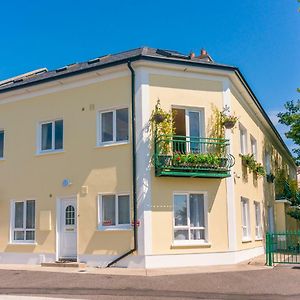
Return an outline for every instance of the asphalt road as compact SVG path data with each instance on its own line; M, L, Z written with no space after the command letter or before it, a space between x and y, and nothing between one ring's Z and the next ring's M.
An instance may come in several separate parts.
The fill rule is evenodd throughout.
M279 267L272 269L232 272L192 274L188 275L142 276L131 276L99 275L83 273L62 273L27 271L14 271L0 270L0 300L2 295L22 295L43 296L78 299L188 299L231 299L235 300L248 299L300 299L300 268L286 267Z

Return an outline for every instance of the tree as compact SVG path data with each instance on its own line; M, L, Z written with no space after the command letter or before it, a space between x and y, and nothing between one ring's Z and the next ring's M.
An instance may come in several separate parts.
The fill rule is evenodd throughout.
M295 145L300 146L300 99L295 102L293 100L285 103L284 107L285 107L286 111L282 112L277 115L279 118L279 123L289 126L289 130L285 133L285 136L293 141ZM298 165L300 164L300 148L294 148L292 150L295 155L295 160ZM298 92L300 92L300 89L298 89Z

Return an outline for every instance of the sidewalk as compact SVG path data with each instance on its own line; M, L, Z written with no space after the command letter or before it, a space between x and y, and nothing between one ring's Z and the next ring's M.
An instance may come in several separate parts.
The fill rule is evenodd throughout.
M42 267L39 265L31 265L9 264L0 264L0 270L40 271L43 272L68 273L75 274L73 273L86 274L113 275L146 276L153 276L176 275L187 274L216 273L225 272L248 271L267 269L271 268L264 265L264 255L238 264L230 265L205 266L201 267L170 268L150 269L141 269L119 268L115 267L107 268L85 267L83 268L61 267Z

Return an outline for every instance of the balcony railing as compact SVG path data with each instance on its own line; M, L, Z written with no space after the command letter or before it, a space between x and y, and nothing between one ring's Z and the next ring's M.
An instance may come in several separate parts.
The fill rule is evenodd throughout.
M206 138L172 135L162 135L155 137L154 161L156 176L168 176L191 177L218 178L230 177L230 168L234 165L235 161L234 157L228 153L229 147L229 141L226 139Z

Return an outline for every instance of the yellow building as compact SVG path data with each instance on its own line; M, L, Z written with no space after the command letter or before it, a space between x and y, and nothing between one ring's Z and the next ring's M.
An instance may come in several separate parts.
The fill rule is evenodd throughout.
M42 69L0 82L0 263L31 263L51 262L61 259L70 259L96 266L106 266L117 259L116 265L145 268L191 266L236 263L264 253L264 236L266 231L285 230L285 203L275 210L274 183L265 176L257 176L245 166L240 155L252 154L256 161L263 164L268 175L284 167L292 178L296 176L296 167L287 148L240 72L237 68L216 63L203 51L201 56L184 55L177 52L145 47L121 53L97 58L83 63L70 65L53 71ZM176 131L173 137L154 136L149 120L159 98L163 110L176 112L174 119ZM234 129L225 129L225 139L214 137L216 111L225 109L239 118ZM168 153L161 152L166 145Z

